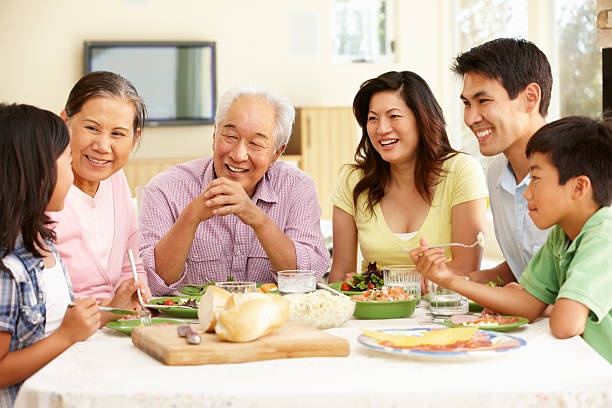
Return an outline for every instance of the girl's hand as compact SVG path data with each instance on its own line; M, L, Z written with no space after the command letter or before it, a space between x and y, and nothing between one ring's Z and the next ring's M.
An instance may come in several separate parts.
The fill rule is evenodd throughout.
M75 305L68 307L61 324L57 331L58 334L63 336L72 344L86 339L96 332L100 325L101 315L97 304L97 300L93 297L75 299Z
M415 264L417 270L425 280L431 280L446 287L455 274L447 269L445 265L446 259L444 252L444 248L429 248L429 245L425 239L421 238L420 242L421 246L409 252L412 259Z

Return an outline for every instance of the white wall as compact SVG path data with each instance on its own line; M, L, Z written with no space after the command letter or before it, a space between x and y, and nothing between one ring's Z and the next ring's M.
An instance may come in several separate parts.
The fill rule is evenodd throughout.
M443 13L444 0L420 1L397 0L395 24L398 62L387 64L332 64L330 26L331 0L242 0L224 1L202 0L0 0L0 57L0 101L28 103L60 113L73 84L84 74L83 41L124 40L211 40L217 42L217 58L218 88L220 92L236 85L244 84L273 89L288 96L296 106L350 106L360 82L390 70L413 70L427 80L445 111L458 102L449 67L453 55L449 43L442 40L449 29L448 13ZM140 150L134 154L138 158L179 158L209 154L212 127L208 126L146 128ZM312 13L318 22L317 52L312 55L300 55L292 52L290 20L296 13Z

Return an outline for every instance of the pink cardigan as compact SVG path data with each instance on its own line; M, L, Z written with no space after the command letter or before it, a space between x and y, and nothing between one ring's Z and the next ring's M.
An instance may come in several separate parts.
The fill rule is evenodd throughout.
M75 296L80 297L112 298L119 283L132 276L127 250L131 248L133 253L139 278L147 282L139 252L137 219L130 192L124 173L120 170L111 176L114 211L114 236L107 238L113 240L108 264L106 268L101 265L81 231L89 226L80 224L76 215L75 200L79 200L77 187L71 186L65 201L64 209L60 212L48 214L58 223L55 225L56 239L55 246L65 264L73 285Z

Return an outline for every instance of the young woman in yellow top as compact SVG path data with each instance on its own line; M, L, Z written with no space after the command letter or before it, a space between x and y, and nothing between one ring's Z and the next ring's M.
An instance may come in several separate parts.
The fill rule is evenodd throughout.
M401 250L418 247L420 238L425 235L432 245L453 242L470 244L476 241L478 233L485 230L487 188L483 169L473 157L456 151L451 147L445 130L446 126L442 111L426 82L414 72L387 72L363 83L354 100L353 111L362 129L362 136L355 155L356 164L345 165L331 199L333 204L333 259L329 282L347 280L356 270L357 246L358 242L363 256L362 272L370 262L376 262L378 268L396 264L409 265L413 263L408 253ZM446 249L447 266L458 273L465 274L479 268L483 251L480 246L472 248L451 247Z

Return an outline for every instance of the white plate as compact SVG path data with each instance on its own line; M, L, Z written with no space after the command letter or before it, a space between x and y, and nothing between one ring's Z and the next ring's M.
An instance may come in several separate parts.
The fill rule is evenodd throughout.
M398 348L380 345L376 340L362 333L357 339L359 343L371 349L382 352L405 356L432 359L456 359L467 358L469 359L488 356L499 355L526 346L527 342L522 338L501 333L481 330L475 332L483 336L483 340L490 340L493 345L454 351L436 351L418 350L407 348ZM423 335L426 331L440 330L436 328L415 328L413 329L391 329L379 330L383 333L416 336Z

